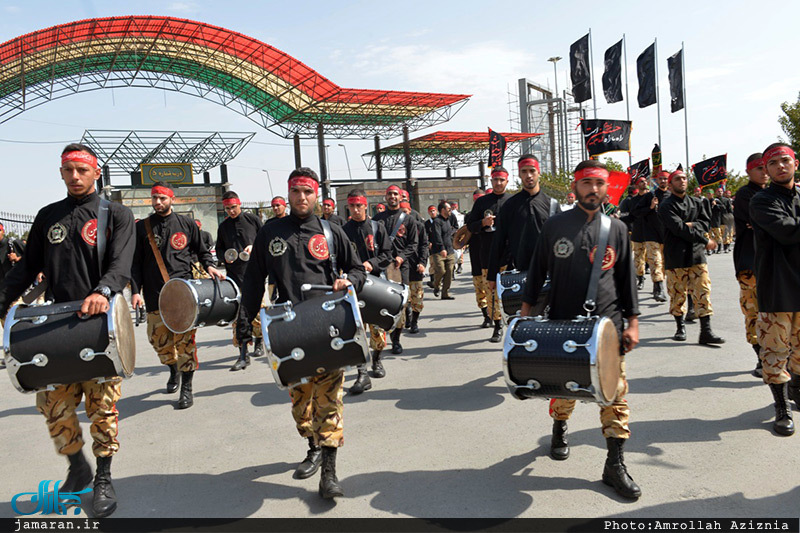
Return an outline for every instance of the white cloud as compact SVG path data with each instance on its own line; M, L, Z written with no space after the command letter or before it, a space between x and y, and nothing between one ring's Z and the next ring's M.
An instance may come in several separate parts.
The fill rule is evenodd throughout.
M167 6L167 10L182 13L196 13L200 10L196 3L192 2L173 2Z

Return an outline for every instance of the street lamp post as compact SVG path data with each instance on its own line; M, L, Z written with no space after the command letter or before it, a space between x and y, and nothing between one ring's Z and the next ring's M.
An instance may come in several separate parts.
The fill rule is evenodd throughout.
M560 165L563 169L565 165L566 155L562 149L563 143L561 142L562 132L562 115L560 111L560 103L558 100L559 97L557 81L557 62L563 58L559 56L555 56L548 58L548 61L553 63L554 69L555 101L556 108L558 112L556 116L557 120L556 121L559 134L558 136L559 140L559 148L558 153L560 161Z
M268 182L269 187L271 195L271 199L275 197L272 187L271 182L271 178L269 173L268 170L264 169L261 171L267 174Z
M347 164L348 172L350 181L352 182L352 174L346 147L344 144L339 143L338 146L342 147L344 151Z

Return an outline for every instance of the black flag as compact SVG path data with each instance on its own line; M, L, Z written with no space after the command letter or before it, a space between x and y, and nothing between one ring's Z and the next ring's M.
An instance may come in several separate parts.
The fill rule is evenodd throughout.
M656 103L657 99L655 63L655 43L647 48L637 59L637 73L639 86L637 99L640 108L644 108Z
M587 149L590 156L596 156L607 152L616 151L629 151L630 147L631 122L618 120L585 119L581 121L581 127Z
M651 155L653 162L654 171L659 172L662 166L662 155L661 150L658 144L656 143L651 153Z
M671 112L675 112L684 108L683 85L683 49L672 56L668 58L668 76L670 89L671 103Z
M629 183L634 184L641 177L649 178L650 172L649 158L636 163L635 163L630 167L628 167L628 173L631 179Z
M493 168L496 166L502 166L503 163L504 153L506 146L506 140L502 135L494 131L489 128L489 150L488 167Z
M571 45L570 50L570 70L573 94L575 102L578 103L588 100L592 98L590 65L589 52L589 36L588 34L583 37Z
M622 39L620 41L606 50L604 57L604 65L605 69L602 78L602 82L605 99L610 104L622 101L623 99L621 83L621 71Z
M727 154L723 154L700 162L691 166L699 185L703 187L719 182L727 178L726 164Z

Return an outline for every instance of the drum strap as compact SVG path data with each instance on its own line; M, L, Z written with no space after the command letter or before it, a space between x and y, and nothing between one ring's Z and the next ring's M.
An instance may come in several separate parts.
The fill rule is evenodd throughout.
M393 241L396 237L401 227L406 216L406 213L402 212L401 212L397 220L390 236L390 240Z
M592 314L596 309L597 304L596 300L599 281L602 271L602 264L604 260L611 224L611 218L599 211L597 215L600 217L600 226L597 245L591 273L590 280L584 305L584 310Z
M559 204L557 200L553 198L551 198L550 203L549 216L551 217L556 214L556 208L557 210Z
M99 207L97 221L97 227L96 242L98 257L98 263L100 275L102 278L103 274L105 253L107 245L106 232L109 220L109 208L110 204L109 200L101 197Z
M159 249L156 244L149 216L147 217L144 222L148 240L155 258L164 283L168 283L169 279L164 261Z
M323 233L327 242L332 271L335 279L339 277L339 272L337 266L335 249L334 244L331 227L329 221L322 218L319 219L322 225Z

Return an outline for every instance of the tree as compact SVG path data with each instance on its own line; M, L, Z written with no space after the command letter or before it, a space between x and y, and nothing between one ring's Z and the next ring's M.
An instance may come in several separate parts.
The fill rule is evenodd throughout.
M778 121L781 127L788 138L787 144L790 144L796 152L800 151L800 94L797 101L793 105L786 102L782 103L780 107L785 116L779 117Z

